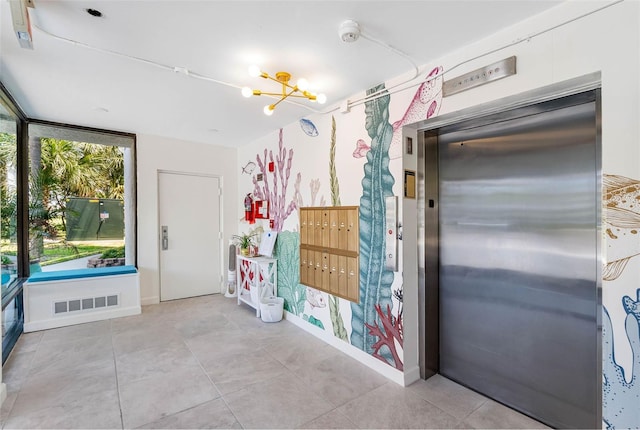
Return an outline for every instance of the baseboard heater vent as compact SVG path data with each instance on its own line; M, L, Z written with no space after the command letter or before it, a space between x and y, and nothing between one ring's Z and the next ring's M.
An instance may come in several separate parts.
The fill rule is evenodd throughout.
M119 305L119 295L117 294L111 295L94 297L77 299L72 299L60 301L54 301L53 306L54 314L60 314L81 311L86 311L104 308L114 307Z

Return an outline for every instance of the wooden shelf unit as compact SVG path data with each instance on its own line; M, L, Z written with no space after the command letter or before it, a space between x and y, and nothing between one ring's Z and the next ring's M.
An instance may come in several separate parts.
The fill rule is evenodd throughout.
M359 302L359 206L341 206L339 207L304 207L299 209L300 219L300 283L351 301Z

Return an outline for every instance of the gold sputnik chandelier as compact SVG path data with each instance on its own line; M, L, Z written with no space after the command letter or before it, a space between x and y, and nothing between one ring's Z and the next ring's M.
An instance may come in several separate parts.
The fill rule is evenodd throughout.
M273 114L276 106L289 97L305 98L313 102L317 102L323 105L326 101L326 96L323 94L316 94L308 91L309 85L308 81L302 78L297 81L295 85L290 84L291 77L290 73L281 71L276 73L274 78L265 72L261 71L258 66L252 65L249 69L249 75L253 77L261 77L281 84L281 92L266 92L246 87L242 88L242 95L248 98L252 96L259 96L263 95L279 97L279 100L272 104L264 106L264 113L269 116Z

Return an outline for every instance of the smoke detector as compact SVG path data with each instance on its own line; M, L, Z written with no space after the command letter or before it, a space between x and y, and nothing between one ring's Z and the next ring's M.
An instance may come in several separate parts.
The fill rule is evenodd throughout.
M342 41L347 43L351 43L356 41L360 36L361 32L358 23L352 20L346 20L340 24L339 31L339 35Z

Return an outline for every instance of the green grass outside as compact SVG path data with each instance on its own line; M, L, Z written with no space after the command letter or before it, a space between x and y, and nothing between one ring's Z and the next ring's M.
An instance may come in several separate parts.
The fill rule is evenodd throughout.
M120 248L121 247L77 244L72 245L58 242L56 243L46 243L44 247L44 254L40 259L41 266L59 263L89 256L103 253L108 250ZM8 243L8 241L2 241L0 248L1 255L7 255L16 256L16 245Z
M47 256L45 250L45 257L41 259L40 264L41 266L45 266L60 263L94 255L98 254L99 252L92 251L76 254L58 257ZM107 249L109 248L104 248Z

